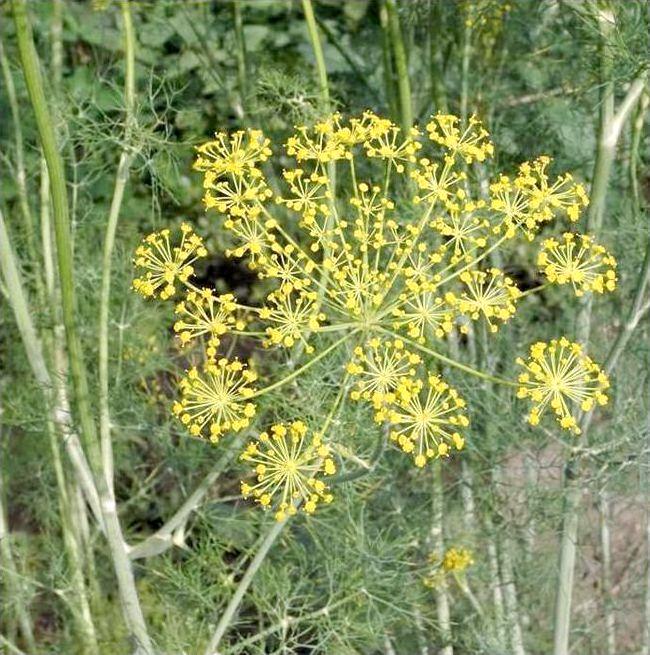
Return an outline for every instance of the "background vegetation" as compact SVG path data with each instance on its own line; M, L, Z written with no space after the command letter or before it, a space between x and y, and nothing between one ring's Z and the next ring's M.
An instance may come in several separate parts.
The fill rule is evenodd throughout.
M642 0L607 2L543 0L239 0L138 2L17 0L1 3L0 168L0 398L2 603L0 653L191 653L213 652L232 653L422 654L650 654L650 408L648 296L650 156L647 126L648 4ZM459 378L453 381L472 406L472 428L466 452L423 472L398 453L389 451L368 475L337 486L337 501L311 518L299 518L283 531L250 582L244 574L274 522L239 498L237 451L225 441L217 447L188 439L168 412L176 378L186 362L174 344L166 311L131 294L133 248L150 230L187 220L208 238L209 251L220 254L224 240L218 221L203 214L201 179L190 169L195 146L216 131L260 126L277 144L297 125L325 114L330 106L351 115L369 108L404 125L422 122L438 110L482 116L496 143L495 171L512 170L523 160L548 153L557 172L570 171L591 188L592 208L578 229L590 228L619 260L620 290L590 306L549 288L484 348L471 340L457 344L461 358L512 371L512 359L533 341L576 332L589 340L589 353L612 369L613 399L578 439L526 424L512 394ZM268 399L264 412L292 406L319 418L321 394L337 394L326 369L314 368L300 386ZM258 283L246 268L217 254L204 265L201 278L253 301L259 297ZM375 428L369 411L348 403L333 427L353 435L371 460ZM75 322L89 388L86 416L79 395L79 366L65 305L66 254L76 295ZM21 39L21 16L31 23L46 92L41 112L30 85L28 34ZM435 574L448 547L471 549L474 563L463 572ZM533 267L508 271L524 289L540 283ZM111 433L112 453L92 440L95 423ZM66 199L52 165L62 158ZM251 583L238 606L231 603L243 580ZM67 207L70 239L60 237ZM101 252L116 225L115 246Z

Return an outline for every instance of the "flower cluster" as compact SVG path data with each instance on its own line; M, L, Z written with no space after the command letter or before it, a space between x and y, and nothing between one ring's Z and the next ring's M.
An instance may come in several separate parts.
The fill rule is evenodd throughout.
M340 376L337 397L324 425L309 425L285 416L247 446L242 459L254 465L254 479L242 482L242 492L283 519L302 507L308 512L332 497L321 477L335 471L333 452L343 458L354 449L326 429L339 404L350 399L367 404L394 444L419 466L463 449L470 421L465 402L447 380L444 364L478 375L485 375L449 357L447 334L471 331L480 322L492 333L514 317L522 296L514 280L494 265L494 253L518 237L534 239L540 229L557 218L575 222L588 200L584 188L567 174L551 178L548 157L521 164L514 176L500 175L488 186L487 197L472 180L472 171L494 155L494 146L481 122L474 116L465 124L450 114L433 116L422 133L415 127L405 134L389 120L367 112L348 120L336 113L311 126L299 126L285 144L283 186L277 193L271 190L262 168L273 163L270 141L257 129L223 134L200 146L194 168L203 174L204 205L225 232L226 256L241 260L259 277L267 294L264 302L248 305L233 295L195 284L194 261L207 255L201 239L183 224L179 246L173 247L168 229L147 237L136 252L135 266L143 272L132 284L145 297L172 298L182 289L183 297L177 300L175 329L181 344L193 347L190 356L202 359L182 377L173 410L192 435L214 441L267 419L256 403L264 394L296 388L304 372L318 361ZM519 382L504 380L533 402L532 423L549 404L567 428L576 430L571 415L573 402L587 410L604 400L605 378L577 346L564 346L562 341L545 349L536 344ZM539 263L551 283L572 282L581 292L612 289L613 259L584 236L572 250L565 236L565 242L545 241ZM238 361L232 353L255 353L256 364Z
M324 444L319 434L312 434L309 439L307 426L302 421L295 421L289 425L281 424L273 425L268 433L263 431L256 441L249 442L240 459L250 464L254 469L255 483L241 482L242 495L246 498L252 496L262 507L269 507L277 494L280 498L277 505L276 517L279 521L295 514L300 503L305 512L313 513L319 502L329 503L333 499L327 486L320 477L332 475L336 472L336 466L330 455L330 448Z
M456 581L463 586L466 570L474 564L474 557L472 551L463 547L451 547L445 551L441 558L437 553L431 553L428 558L428 562L430 567L423 579L424 586L434 589L445 585L448 574L453 575Z
M613 291L616 287L616 260L604 247L595 243L591 237L586 235L576 235L572 233L564 233L561 240L550 238L542 241L542 249L538 256L537 263L549 282L561 285L568 283L572 284L575 294L580 297L586 292L591 292L601 293Z
M526 370L518 376L518 397L531 399L533 407L529 415L529 422L533 425L537 425L544 410L550 406L561 426L578 434L580 429L570 407L575 406L584 412L589 411L597 404L604 405L608 400L605 392L609 386L608 377L593 360L584 353L580 344L570 342L566 337L548 342L537 342L530 347L530 356L528 360L517 358L517 363Z

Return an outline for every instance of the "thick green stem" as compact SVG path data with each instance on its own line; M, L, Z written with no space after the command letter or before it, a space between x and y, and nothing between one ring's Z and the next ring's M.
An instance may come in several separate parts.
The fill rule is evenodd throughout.
M51 405L49 399L53 393L50 375L43 352L42 345L32 321L32 315L21 278L16 256L7 231L2 212L0 212L0 271L7 287L10 304L30 367L48 405L52 407L52 419L58 426L64 436L68 454L74 466L88 502L101 526L101 514L98 494L93 479L91 471L76 434L69 429L69 407L58 404Z
M441 4L436 0L429 0L429 27L427 35L429 42L429 69L432 101L435 112L447 113L447 98L443 71L441 47L440 49L442 26Z
M278 537L291 519L290 514L286 519L276 522L266 535L254 557L246 570L217 625L204 654L206 655L218 655L217 648L231 623L255 575ZM333 419L340 408L347 388L348 375L346 375L337 395L320 429L321 434L326 434ZM295 509L299 507L301 501L297 500L294 504Z
M610 523L611 523L611 508L608 489L602 489L598 496L598 505L600 534L601 558L601 591L603 602L603 613L605 618L606 650L607 655L616 655L616 623L612 595L612 559Z
M408 134L413 124L413 112L410 81L408 67L408 61L395 0L385 0L385 7L387 14L387 25L392 48L398 87L400 115L400 123L404 134Z
M329 112L331 108L330 105L330 97L327 71L317 25L311 0L302 0L302 5L305 18L315 59L321 99L324 111Z
M98 440L90 401L86 369L76 323L76 317L72 246L69 219L67 191L63 163L57 143L40 72L39 61L34 45L31 27L28 17L26 0L13 0L12 4L18 45L26 84L35 116L39 135L49 174L50 182L63 322L66 336L67 350L76 406L82 433L101 502L100 507L115 571L124 615L129 633L139 653L152 655L153 651L138 598L134 577L118 517L115 501L110 491L102 466L101 449Z
M236 48L237 70L240 101L242 109L243 118L245 123L249 119L248 100L249 91L248 88L248 71L246 45L243 27L243 22L241 6L241 0L233 0L233 6Z
M643 638L640 655L650 655L650 376L646 375L646 414L645 425L646 431L645 450L646 454L645 459L645 466L642 470L642 474L641 481L645 499L645 555L646 563L645 586L645 604L644 611L645 619L643 629ZM646 357L646 370L650 363ZM648 340L648 332L646 329L646 343Z
M100 434L103 470L109 489L113 489L113 459L111 437L109 397L109 319L112 258L118 221L132 158L131 139L134 117L135 85L135 41L129 2L121 2L124 33L125 67L125 85L124 89L125 121L124 139L117 170L112 199L105 233L102 264L102 276L100 298L98 348L99 377Z
M382 41L383 73L386 99L389 109L390 117L396 122L400 122L398 102L395 91L397 84L391 50L391 42L388 23L388 14L385 3L382 1L379 7L379 17L382 30Z

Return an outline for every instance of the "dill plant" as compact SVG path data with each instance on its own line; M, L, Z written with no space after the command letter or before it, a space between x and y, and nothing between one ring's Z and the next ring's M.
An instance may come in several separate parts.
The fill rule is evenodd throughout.
M339 391L323 425L308 425L298 416L284 416L247 445L240 457L253 469L241 484L242 494L269 508L281 522L301 509L311 514L319 503L332 501L330 483L346 450L354 451L354 442L327 431L344 396L373 405L375 422L386 425L390 441L412 458L417 467L463 449L470 428L465 400L428 361L451 366L494 383L518 388L518 396L533 401L528 421L535 426L546 409L554 413L563 428L579 433L575 413L606 403L609 381L598 365L565 337L531 345L529 360L517 359L523 370L516 382L470 367L443 353L445 337L452 332L467 333L472 323L483 322L491 334L512 318L525 296L507 274L489 264L489 256L515 238L533 239L541 226L559 217L575 223L587 202L586 191L568 174L549 179L547 156L521 164L515 177L501 175L490 185L488 200L472 190L471 166L479 166L495 153L487 132L474 116L463 125L456 116L437 114L426 126L426 137L415 127L405 132L386 119L369 112L347 121L336 113L310 127L302 126L285 142L286 152L297 163L283 172L286 190L276 195L270 189L260 166L272 156L271 143L258 129L221 134L199 147L194 167L203 173L205 209L220 215L233 241L225 254L246 260L250 269L271 288L261 306L244 305L230 293L218 295L213 288L197 286L193 279L196 260L208 255L202 239L185 223L177 246L169 229L148 235L136 252L134 289L142 295L167 300L185 294L176 305L174 329L193 364L181 379L173 412L192 435L217 443L227 434L247 429L256 413L258 398L300 379L308 369L343 348L348 364L339 370ZM550 283L572 283L577 296L587 290L601 293L615 289L615 260L590 237L565 233L563 246L550 238L544 242L538 261ZM247 363L219 348L225 335L253 342L257 355ZM287 351L289 368L283 377L262 350Z

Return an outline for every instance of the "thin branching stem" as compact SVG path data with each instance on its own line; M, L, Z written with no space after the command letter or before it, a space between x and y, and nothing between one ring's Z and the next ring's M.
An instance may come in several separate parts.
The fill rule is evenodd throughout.
M98 358L100 421L100 435L103 470L109 489L113 489L113 460L111 436L109 397L109 320L112 258L118 221L133 155L131 146L134 117L135 89L135 39L129 2L122 2L121 6L123 25L125 60L125 79L124 94L125 112L124 121L125 125L122 148L119 160L104 240L100 300L98 346Z

